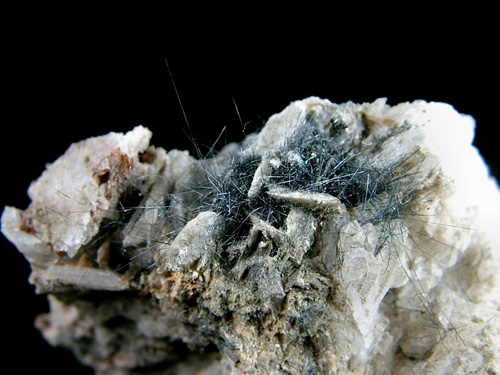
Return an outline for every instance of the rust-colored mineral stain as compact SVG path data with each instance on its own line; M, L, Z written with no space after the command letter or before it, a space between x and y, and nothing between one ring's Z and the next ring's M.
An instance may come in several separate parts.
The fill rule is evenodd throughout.
M126 154L122 153L121 153L118 167L121 174L127 175L132 167L132 161Z
M66 259L68 258L67 253L66 251L62 250L53 250L54 253L61 259Z
M80 268L93 268L96 266L95 263L87 253L83 253L79 260L78 261L77 266Z
M149 147L146 152L140 154L139 157L140 162L144 163L151 164L153 163L156 155L155 154L154 149L155 148Z
M36 230L33 223L33 217L30 215L26 215L26 211L25 211L22 216L22 221L20 226L19 229L31 235L35 235L36 234Z
M97 173L97 177L99 184L100 185L101 185L108 182L110 177L110 171L108 168Z

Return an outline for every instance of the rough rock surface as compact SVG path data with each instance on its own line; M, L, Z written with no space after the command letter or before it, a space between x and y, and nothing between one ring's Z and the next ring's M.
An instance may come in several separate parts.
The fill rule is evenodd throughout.
M50 344L67 347L99 374L433 374L500 373L500 235L500 195L476 150L471 145L475 122L446 104L418 101L389 107L383 99L364 104L335 104L313 97L296 102L271 118L259 133L250 135L240 144L229 144L212 159L197 160L185 152L149 146L150 131L140 126L126 134L113 133L74 144L28 189L33 203L24 211L6 206L2 218L2 232L25 256L33 268L30 280L40 293L48 293L51 310L35 322Z

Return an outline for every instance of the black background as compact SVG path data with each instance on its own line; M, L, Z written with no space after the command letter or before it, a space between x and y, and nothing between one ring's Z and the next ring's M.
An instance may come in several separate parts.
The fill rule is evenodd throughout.
M26 192L30 182L38 177L45 168L45 163L54 161L73 142L112 131L126 132L140 123L153 131L153 144L169 149L174 148L194 150L187 134L192 134L204 151L222 134L218 147L225 142L242 140L245 134L259 128L269 116L282 110L292 101L316 95L334 102L369 102L387 96L389 105L420 99L450 103L460 112L472 115L477 121L476 144L498 177L498 153L495 148L496 126L489 89L493 84L493 71L489 70L481 50L473 43L456 45L440 43L438 49L427 49L424 42L417 41L409 53L394 52L389 43L368 49L366 41L361 40L352 49L346 50L340 45L335 47L299 46L287 50L252 51L236 45L222 52L210 49L205 52L146 55L142 53L121 53L114 55L92 50L79 53L30 53L5 59L9 67L4 73L4 117L1 153L3 164L3 191L0 204L26 208L30 202ZM2 262L8 270L2 273L3 298L2 309L3 322L14 329L4 332L8 348L4 355L16 364L16 373L26 373L34 362L40 372L48 371L52 374L91 374L65 350L51 348L33 326L34 317L48 309L45 296L35 296L33 287L27 281L30 271L27 263L11 244L1 237ZM188 128L179 101L179 97L189 124ZM32 360L21 359L29 352ZM167 56L171 77L165 62Z

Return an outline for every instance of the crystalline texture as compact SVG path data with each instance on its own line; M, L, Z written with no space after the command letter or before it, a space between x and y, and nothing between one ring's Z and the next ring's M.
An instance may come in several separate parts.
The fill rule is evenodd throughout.
M30 279L40 293L48 293L52 311L37 318L37 325L51 344L71 348L81 361L95 368L97 374L194 374L418 374L499 373L500 356L499 237L495 233L500 224L500 195L476 150L471 145L475 121L471 117L458 114L450 105L420 101L389 107L383 99L363 104L336 104L313 97L292 103L282 112L271 117L260 133L250 135L240 145L229 144L212 159L197 160L185 152L149 147L150 131L140 126L126 134L111 133L72 145L28 190L33 203L24 211L7 206L2 217L2 230L33 266Z

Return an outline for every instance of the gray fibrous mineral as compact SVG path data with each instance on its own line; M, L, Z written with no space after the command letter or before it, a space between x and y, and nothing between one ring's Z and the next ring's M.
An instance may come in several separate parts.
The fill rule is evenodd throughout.
M448 104L419 101L389 107L383 98L367 104L337 104L313 97L291 104L280 113L272 116L260 132L248 136L241 144L229 144L213 157L197 160L187 152L150 146L151 131L140 126L125 134L112 133L74 144L28 188L32 203L25 211L6 206L2 218L2 232L24 255L33 268L30 279L37 291L48 295L51 311L38 317L35 323L50 344L71 349L82 362L94 368L97 374L127 375L155 374L500 374L500 237L500 194L475 148L471 146L475 121L469 116L459 114Z

